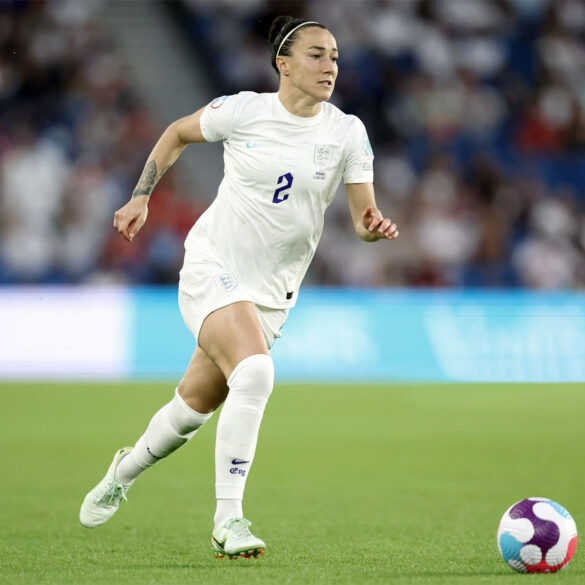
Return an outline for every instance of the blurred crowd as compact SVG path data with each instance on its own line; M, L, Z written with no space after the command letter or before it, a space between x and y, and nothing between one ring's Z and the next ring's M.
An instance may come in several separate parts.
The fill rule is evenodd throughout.
M128 200L150 151L161 131L128 82L125 67L112 41L100 25L96 12L104 7L100 1L4 1L0 2L0 283L75 283L84 282L175 283L182 260L184 238L194 219L201 213L200 204L177 193L171 177L167 178L151 204L151 217L139 244L129 246L112 230L113 212Z
M363 244L355 237L344 197L339 195L327 214L325 233L306 281L312 284L371 286L471 286L561 289L585 287L585 0L349 0L343 1L183 0L168 4L209 66L209 78L218 95L246 90L275 91L278 80L270 65L266 37L273 15L288 13L325 23L333 33L340 49L339 76L333 102L346 112L358 115L366 123L375 152L375 181L378 204L400 226L401 238L387 246ZM126 80L120 57L95 17L100 2L21 2L0 3L0 282L93 282L176 283L185 233L203 209L196 193L180 193L169 174L152 198L149 219L141 241L130 246L111 232L112 212L128 198L160 130Z

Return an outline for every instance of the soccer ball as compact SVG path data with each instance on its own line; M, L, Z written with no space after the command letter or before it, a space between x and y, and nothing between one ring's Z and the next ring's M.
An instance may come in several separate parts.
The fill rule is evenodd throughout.
M575 522L566 509L550 499L533 497L517 502L505 512L500 522L497 534L499 550L505 562L514 570L524 573L552 573L560 570L570 561L577 547L577 530Z

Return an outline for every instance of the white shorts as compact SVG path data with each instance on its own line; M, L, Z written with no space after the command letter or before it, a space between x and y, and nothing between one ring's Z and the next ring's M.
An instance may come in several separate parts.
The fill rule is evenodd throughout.
M245 287L237 281L234 275L219 264L205 261L185 262L180 272L179 289L179 307L185 323L197 340L201 327L206 317L215 310L236 302L245 301L254 302ZM271 348L276 338L281 337L280 330L288 317L288 309L275 309L254 304L263 332L267 347Z

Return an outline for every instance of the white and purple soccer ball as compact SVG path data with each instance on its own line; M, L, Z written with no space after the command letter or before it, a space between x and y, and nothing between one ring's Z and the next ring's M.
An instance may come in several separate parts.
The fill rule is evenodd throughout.
M524 573L551 573L559 571L570 561L577 547L577 528L574 520L565 508L550 499L533 497L517 502L505 512L500 522L497 534L499 550L505 562L514 570Z

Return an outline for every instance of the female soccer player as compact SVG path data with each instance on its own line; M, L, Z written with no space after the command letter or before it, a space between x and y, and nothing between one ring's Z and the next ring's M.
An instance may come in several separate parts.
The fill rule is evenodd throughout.
M252 534L241 510L244 488L253 460L262 416L273 387L274 369L269 350L296 299L297 294L322 232L325 211L343 177L356 234L365 241L392 240L398 236L397 226L377 210L374 196L372 162L374 157L362 122L326 102L332 95L338 71L338 51L334 37L325 26L316 22L281 16L274 20L269 35L272 63L280 78L279 93L258 94L249 92L220 97L195 113L174 122L165 130L149 157L131 200L114 215L114 227L130 243L146 222L148 200L157 182L189 143L224 141L225 174L213 203L194 225L185 242L186 253L179 284L179 305L184 319L197 341L197 347L172 400L155 414L135 446L119 449L104 478L84 499L79 518L85 527L99 526L113 516L137 476L188 441L221 404L225 403L218 421L215 454L217 504L211 543L218 557L259 556L266 544Z

